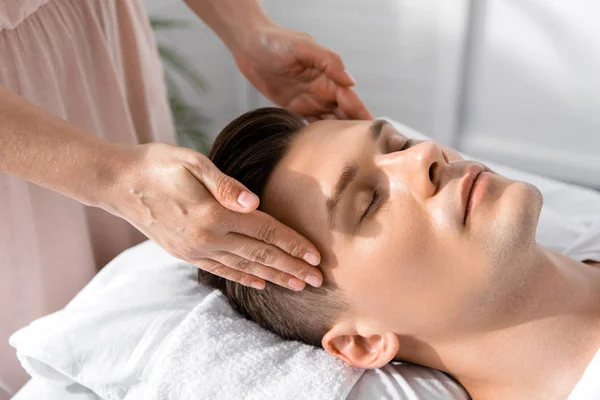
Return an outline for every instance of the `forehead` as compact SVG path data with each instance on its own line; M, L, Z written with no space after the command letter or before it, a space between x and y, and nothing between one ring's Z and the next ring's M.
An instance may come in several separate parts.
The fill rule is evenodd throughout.
M323 247L330 247L331 234L327 225L326 199L330 197L344 165L358 152L357 146L365 143L363 138L367 135L371 121L320 121L309 125L300 132L293 142L288 152L272 173L261 200L263 210L308 238L323 251Z
M315 179L315 183L323 194L330 195L334 185L343 166L347 162L355 155L355 148L364 143L364 137L367 133L370 121L319 121L308 126L299 134L286 155L278 165L273 173L273 180L278 182L278 186L285 183L294 184L294 175L301 174Z

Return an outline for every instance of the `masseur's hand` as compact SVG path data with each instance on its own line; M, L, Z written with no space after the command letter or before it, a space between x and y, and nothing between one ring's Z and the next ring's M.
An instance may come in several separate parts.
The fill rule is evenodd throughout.
M313 265L319 265L320 257L318 251L307 239L263 212L256 210L260 200L240 183L222 173L203 155L192 150L161 143L135 146L121 146L115 162L117 170L121 172L115 184L108 189L103 207L112 213L125 219L173 255L212 273L247 286L264 288L264 279L295 290L303 289L306 281L314 286L320 286L322 279L321 271ZM306 279L310 276L314 276L314 282Z
M245 30L245 40L230 48L240 70L259 91L276 104L310 119L372 119L372 115L351 87L355 84L354 80L345 69L340 56L334 52L320 45L309 34L286 29L270 22Z

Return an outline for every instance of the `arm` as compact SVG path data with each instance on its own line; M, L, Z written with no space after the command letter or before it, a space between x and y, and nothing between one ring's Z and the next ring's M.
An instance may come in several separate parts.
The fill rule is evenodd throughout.
M115 174L106 167L111 164L111 158L117 146L90 135L28 102L21 97L0 86L0 171L20 177L73 198L87 205L99 206L99 194L109 186Z
M318 264L318 251L308 240L268 215L255 210L259 200L237 181L224 175L203 155L192 150L161 143L152 143L145 145L121 145L104 141L75 127L0 86L0 171L17 176L73 198L87 205L99 207L126 220L174 256L215 274L251 286L256 283L263 288L263 278L298 291L304 287L303 281L312 274L322 279L320 270L301 260L307 253L313 254L313 266ZM263 265L257 256L266 252L273 254L273 259ZM265 243L265 232L274 232L269 243Z
M185 0L185 2L194 12L201 19L220 37L228 48L233 52L234 49L244 47L246 42L251 35L249 33L258 31L260 28L274 23L269 18L264 11L258 0Z
M347 72L339 55L315 41L311 36L304 33L286 29L278 25L267 16L257 0L185 0L187 5L219 36L231 52L241 72L260 92L276 104L310 119L372 119L372 115L351 88L355 83L353 77Z

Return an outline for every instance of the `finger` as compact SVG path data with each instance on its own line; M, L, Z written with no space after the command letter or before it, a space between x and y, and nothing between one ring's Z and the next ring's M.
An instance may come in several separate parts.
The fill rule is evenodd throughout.
M333 51L322 46L312 39L306 39L296 45L295 48L296 57L305 65L313 66L322 71L330 78L338 84L344 86L353 86L356 82L354 78L345 68L340 55Z
M223 252L218 252L212 256L214 260L232 269L243 272L247 275L242 279L244 286L251 286L253 280L259 277L289 289L299 291L305 288L305 282L289 274L255 262L251 261L246 258L240 257L235 254Z
M337 107L334 111L335 114L338 119L343 120L347 120L349 119L347 115L341 108Z
M293 276L310 284L311 286L318 287L322 285L321 272L318 268L314 267L299 259L291 256L287 253L277 247L237 233L229 233L226 237L226 244L219 249L236 255L243 259L245 259L263 266L270 267L269 271L274 271L284 273L287 280ZM246 271L254 274L264 279L280 284L282 280L274 281L272 276L260 275L252 271Z
M338 119L336 115L334 114L328 113L330 114L322 114L321 117L322 120L336 120Z
M321 115L331 113L337 106L335 99L335 94L338 89L334 89L333 96L330 100L319 98L314 93L306 93L297 98L297 100L289 104L287 108L292 111L307 118L321 119Z
M214 260L203 259L202 261L192 262L192 264L201 269L210 273L231 281L236 282L245 286L252 287L256 289L264 289L265 285L264 280L223 264Z
M259 204L259 198L238 181L222 173L209 159L202 155L194 152L193 158L192 162L187 165L188 170L202 183L219 203L225 207L233 211L245 213L251 212L257 208Z
M349 88L338 87L336 99L340 109L344 111L350 119L361 120L369 120L374 119L372 115L358 96L355 91Z
M261 241L275 246L282 250L293 257L302 259L313 266L319 265L320 261L320 255L317 249L311 242L301 235L269 215L259 210L257 210L252 213L241 216L231 219L230 232L235 232ZM322 278L320 271L317 268L318 276Z

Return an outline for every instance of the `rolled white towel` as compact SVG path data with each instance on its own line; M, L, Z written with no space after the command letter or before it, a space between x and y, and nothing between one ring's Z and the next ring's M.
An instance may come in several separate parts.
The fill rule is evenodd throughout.
M229 304L221 292L215 290L187 316L162 349L149 380L149 385L152 397L160 400L236 399L344 399L363 373L363 369L352 367L330 355L323 350L297 341L285 341L274 334L266 331L257 324L238 315Z

